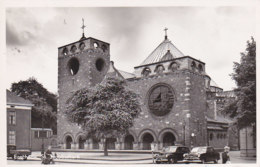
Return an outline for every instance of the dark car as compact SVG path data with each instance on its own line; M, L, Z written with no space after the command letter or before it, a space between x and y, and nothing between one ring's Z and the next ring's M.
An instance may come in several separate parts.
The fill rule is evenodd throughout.
M199 162L203 163L213 161L215 163L217 163L220 158L220 154L216 151L215 151L213 147L207 146L203 146L205 147L194 147L189 154L184 154L184 161L188 163L189 162Z
M177 163L177 161L183 160L183 156L185 153L189 153L189 151L190 151L188 147L182 146L168 146L164 148L162 152L161 152L157 155L155 157L155 162L158 163Z

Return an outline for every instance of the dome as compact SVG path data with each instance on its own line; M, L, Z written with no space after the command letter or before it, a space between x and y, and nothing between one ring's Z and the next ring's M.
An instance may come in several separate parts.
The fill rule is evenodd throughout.
M143 65L154 63L158 62L172 59L180 57L184 57L185 55L179 50L175 47L169 39L165 38L165 40L161 43L159 45L144 61L140 64L140 66Z

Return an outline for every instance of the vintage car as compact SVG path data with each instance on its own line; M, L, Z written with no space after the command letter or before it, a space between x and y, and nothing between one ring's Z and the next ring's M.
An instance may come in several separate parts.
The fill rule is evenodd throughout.
M203 146L205 147L194 147L189 154L184 154L184 160L186 163L193 162L199 162L203 163L213 161L215 163L217 163L220 158L220 154L216 151L215 151L213 147L207 146Z
M188 147L182 146L168 146L164 148L159 154L155 155L155 157L154 158L156 163L177 163L177 161L183 160L183 156L185 153L189 153L189 151L190 151Z
M20 157L24 158L23 159L23 160L27 160L27 158L30 154L31 156L31 150L29 149L16 149L16 146L14 145L7 145L7 157L11 157L12 159L16 160Z

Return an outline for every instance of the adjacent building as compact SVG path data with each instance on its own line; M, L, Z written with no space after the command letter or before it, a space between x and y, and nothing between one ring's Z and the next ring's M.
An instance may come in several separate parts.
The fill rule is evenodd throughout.
M32 144L31 139L31 111L33 104L29 101L22 98L7 90L6 92L7 96L7 101L6 105L7 111L7 145L15 145L17 150L18 149L31 149Z

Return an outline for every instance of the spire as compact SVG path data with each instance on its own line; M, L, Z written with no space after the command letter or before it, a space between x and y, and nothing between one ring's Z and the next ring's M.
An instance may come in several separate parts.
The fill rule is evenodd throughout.
M82 38L80 39L84 39L85 38L84 31L84 30L86 27L84 24L84 19L82 17L82 28L81 26L82 32Z
M167 38L167 32L168 28L166 28L164 29L165 33L165 41Z

